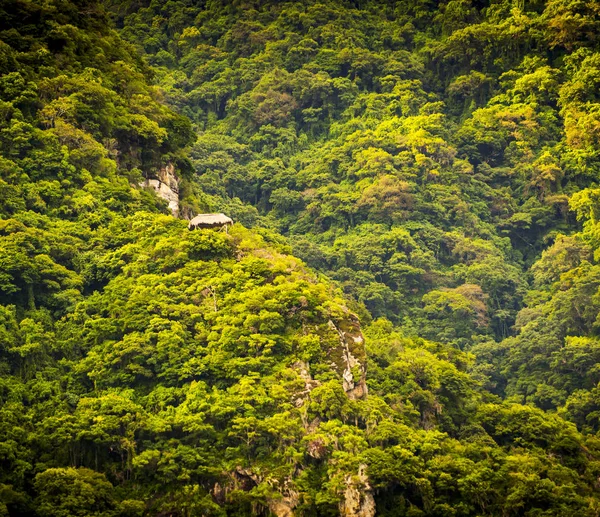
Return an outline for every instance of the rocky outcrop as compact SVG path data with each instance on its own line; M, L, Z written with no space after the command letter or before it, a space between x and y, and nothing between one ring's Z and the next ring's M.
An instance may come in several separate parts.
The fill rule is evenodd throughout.
M245 469L239 466L233 471L232 476L234 488L240 490L248 491L255 487L261 482L261 478L250 469Z
M317 327L317 331L321 339L321 344L328 352L331 368L341 376L343 389L350 399L363 399L367 396L366 373L366 352L364 338L361 331L359 320L355 315L347 311L344 317L328 321L326 326ZM303 407L312 390L321 383L311 377L309 363L302 361L297 361L290 365L304 382L304 389L298 391L295 395L293 401L296 407ZM314 423L304 420L305 429ZM319 457L318 453L313 457Z
M294 517L295 514L294 509L299 505L299 493L291 487L289 479L284 482L282 487L277 487L276 481L274 484L274 488L278 488L278 492L282 495L281 498L273 499L269 501L268 506L272 514L277 517Z
M331 352L334 366L342 376L344 389L350 399L361 399L367 397L366 372L366 354L364 340L360 327L358 318L354 315L349 313L347 317L342 320L337 322L329 321L328 323L331 329L337 333L339 337L339 346L335 347Z
M151 188L155 191L158 196L168 202L168 206L174 216L179 216L179 181L175 173L175 168L173 164L169 163L164 167L160 169L154 178L149 178L142 182L141 186Z
M294 509L298 502L297 500L291 500L288 498L283 498L270 502L269 508L273 515L277 517L294 517Z
M367 396L366 375L366 349L358 318L345 308L340 313L318 326L306 328L306 332L316 332L320 339L321 346L326 350L331 367L341 378L343 388L350 399L362 399ZM254 503L253 510L255 514L267 512L277 517L293 517L298 514L297 509L300 503L300 496L294 482L303 467L298 463L297 470L282 481L269 477L265 478L251 468L243 468L239 466L224 475L221 483L215 484L211 492L214 501L222 506L227 501L228 493L234 490L250 491L262 484L266 483L271 487L273 495L260 503ZM347 517L372 517L376 514L375 500L366 472L366 465L360 465L358 473L353 475L346 475L339 506L340 516ZM330 453L326 439L317 433L323 421L318 417L308 417L310 412L300 411L306 436L311 438L306 443L306 453L313 461L322 462L327 461ZM310 364L306 361L297 359L289 365L296 373L299 381L290 401L297 408L302 408L310 399L312 391L322 383L312 377Z
M227 500L228 493L233 490L250 491L264 481L270 485L280 496L266 500L266 506L271 514L277 517L292 517L295 515L294 510L299 504L299 494L293 487L289 477L282 483L274 479L264 479L250 469L237 466L234 470L227 475L228 480L223 487L220 483L216 483L211 491L212 498L218 504L223 505ZM258 504L255 510L266 510L265 506Z
M362 464L359 467L358 474L354 476L350 475L345 477L346 488L344 492L344 497L340 505L340 513L341 517L374 517L376 514L376 507L374 497L366 473L366 465Z
M296 407L300 407L304 405L306 399L314 387L318 386L320 383L312 378L310 372L310 368L308 363L299 360L292 364L291 367L298 372L299 375L304 382L304 390L298 392L295 398L294 403Z

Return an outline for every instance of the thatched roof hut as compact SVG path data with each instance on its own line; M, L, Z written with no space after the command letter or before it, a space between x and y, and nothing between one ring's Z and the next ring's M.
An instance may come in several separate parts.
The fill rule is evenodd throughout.
M216 214L200 214L196 216L191 220L188 225L189 229L218 228L227 230L229 226L233 225L233 220L227 216L221 213Z

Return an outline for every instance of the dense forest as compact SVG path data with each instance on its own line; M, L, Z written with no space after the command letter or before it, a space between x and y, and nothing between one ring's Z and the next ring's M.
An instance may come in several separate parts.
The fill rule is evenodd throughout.
M0 517L387 516L600 517L600 2L593 0L167 0L0 0ZM223 212L236 222L230 230L188 229L188 220L198 214Z

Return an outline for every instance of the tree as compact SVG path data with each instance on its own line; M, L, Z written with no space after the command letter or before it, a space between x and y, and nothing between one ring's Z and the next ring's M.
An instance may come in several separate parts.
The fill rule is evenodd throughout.
M86 516L109 517L117 514L112 485L107 481L104 475L85 468L52 468L36 475L34 483L37 495L36 502L36 509L38 514L54 517L65 517Z

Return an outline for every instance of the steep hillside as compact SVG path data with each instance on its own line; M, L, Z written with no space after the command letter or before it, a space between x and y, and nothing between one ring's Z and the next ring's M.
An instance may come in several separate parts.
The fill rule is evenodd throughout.
M490 373L488 388L549 409L563 405L572 388L535 395L539 382L530 381L521 356L517 368L490 352L512 348L512 339L497 347L494 343L515 334L529 310L516 317L525 304L538 303L537 273L546 261L535 264L544 250L581 228L569 206L570 196L598 183L598 91L600 7L597 2L563 0L515 2L511 0L424 2L338 2L184 2L119 4L115 17L123 36L136 45L154 67L169 104L192 119L200 134L190 153L198 189L213 196L213 206L224 207L248 224L269 226L287 235L295 254L339 283L347 295L367 307L362 319L386 317L406 333L468 349L477 344L483 363L480 370ZM565 347L565 335L596 333L590 328L545 329L543 351L523 353L543 356L542 376L549 376L555 349Z
M0 516L66 517L257 515L296 516L597 516L600 508L597 373L597 235L595 50L596 3L374 2L161 2L108 5L115 17L113 29L105 6L91 0L5 1L0 5L0 383ZM231 231L189 230L185 217L220 208L237 220Z
M523 274L554 235L572 226L567 197L597 177L596 93L598 6L593 2L452 1L444 2L242 2L119 4L121 33L146 53L171 105L194 120L201 134L190 155L203 191L223 198L228 208L237 199L256 208L264 222L291 236L295 252L342 283L349 294L363 302L374 316L384 316L451 341L462 344L473 334L506 337L521 304L525 286ZM455 293L469 304L485 298L487 317L461 332L430 325L426 307L440 294L421 297L442 287L454 289L464 284L479 284L483 293ZM239 209L239 216L251 224L252 211Z

